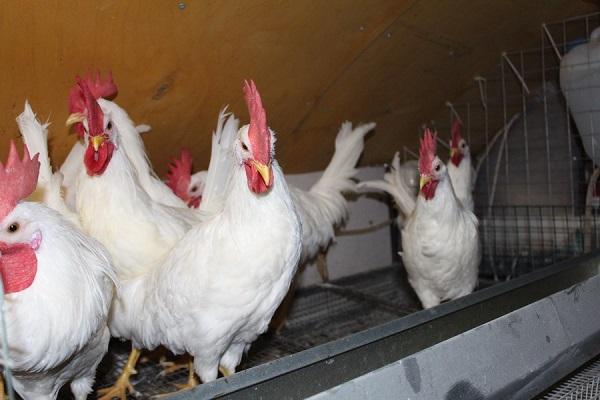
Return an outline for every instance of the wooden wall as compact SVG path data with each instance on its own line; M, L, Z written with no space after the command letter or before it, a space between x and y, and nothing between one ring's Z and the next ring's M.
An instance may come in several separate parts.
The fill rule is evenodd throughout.
M5 154L9 138L18 137L15 119L27 97L41 118L51 120L51 153L56 165L62 161L76 138L64 128L67 94L75 75L91 70L112 71L120 92L117 100L137 123L149 123L154 129L144 137L155 169L162 174L170 157L183 145L192 149L199 169L208 165L210 135L220 108L226 104L245 121L247 116L241 92L243 78L254 78L264 98L271 127L278 132L277 155L287 173L324 169L333 150L333 138L345 118L356 122L376 120L378 128L368 142L362 164L387 162L401 144L415 145L418 126L443 110L445 101L459 97L470 86L473 76L493 67L501 51L521 47L538 39L540 23L598 10L597 5L579 0L345 0L233 1L108 0L88 1L33 0L3 2L0 14L0 76L3 82L0 97L0 153Z

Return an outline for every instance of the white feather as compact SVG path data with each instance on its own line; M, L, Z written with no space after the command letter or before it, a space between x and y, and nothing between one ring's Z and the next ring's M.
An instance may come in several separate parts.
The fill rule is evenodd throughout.
M186 209L187 205L178 197L173 192L164 182L157 177L150 164L140 132L124 110L114 102L103 99L97 99L102 109L110 113L114 123L118 125L119 129L119 136L120 144L134 167L140 183L142 187L154 201L168 206ZM187 215L194 214L187 211Z
M202 201L200 205L200 210L210 213L214 213L220 211L225 201L226 188L233 166L233 160L232 145L237 135L239 125L239 121L233 114L227 113L227 106L220 111L216 130L213 132L211 150L211 156L209 166L204 183L204 188L202 194Z
M80 223L78 217L66 204L62 194L62 186L63 178L60 172L53 173L48 153L47 140L48 133L47 131L48 123L42 125L36 118L28 102L26 100L24 110L17 118L17 123L25 144L29 151L31 156L39 153L40 169L37 189L41 192L42 202L51 208L57 211L73 224L79 227Z
M353 129L351 123L346 120L342 125L336 137L334 155L318 181L307 191L291 187L292 196L303 224L303 247L302 260L308 260L312 258L322 249L326 247L334 237L334 227L341 223L347 214L347 201L343 195L344 192L351 192L355 190L356 184L352 179L357 173L355 166L364 148L364 138L367 133L376 127L376 123L371 123L360 125Z
M36 251L37 271L32 285L25 290L5 295L5 315L10 357L13 363L14 387L23 398L41 398L54 399L62 386L69 382L76 399L85 399L91 391L97 366L108 349L110 336L107 321L113 290L114 275L108 253L98 242L84 235L55 211L41 204L22 202L1 222L0 241L7 243L29 241L33 232L39 232L41 243ZM15 221L19 222L20 230L15 233L7 233L6 226Z
M411 215L415 207L418 188L418 171L416 162L408 161L401 165L399 157L399 152L396 152L392 161L390 171L384 174L384 180L366 181L359 183L358 188L362 190L369 189L381 190L386 192L391 195L400 212L398 218L398 226L402 227L403 221Z
M85 151L85 148L79 139L74 144L59 170L63 177L63 188L65 201L70 210L76 210L76 201L75 197L76 191L76 187L80 174L85 172L82 164Z

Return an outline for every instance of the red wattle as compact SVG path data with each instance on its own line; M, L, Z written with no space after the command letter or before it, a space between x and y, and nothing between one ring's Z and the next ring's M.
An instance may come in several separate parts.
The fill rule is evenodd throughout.
M35 252L28 244L7 244L0 241L0 273L4 286L4 290L5 294L14 293L27 289L33 283L37 270L37 260Z
M114 144L109 141L104 141L100 146L97 152L94 149L92 143L89 143L84 156L84 163L86 167L88 175L92 176L96 175L100 175L104 172L108 165L112 157L113 152L115 147Z
M457 152L451 157L451 161L457 168L460 164L460 163L464 157L463 153Z
M439 182L436 180L431 180L422 187L421 190L426 200L429 200L433 198L435 194L436 189Z
M189 200L188 203L188 207L191 208L198 208L201 203L202 197L203 196L197 196L199 197L194 197Z
M262 177L252 162L245 162L244 165L246 173L249 188L253 193L260 194L264 193L269 190L273 183L274 177L272 172L272 168L273 167L269 166L269 171L270 181L268 185L266 185Z

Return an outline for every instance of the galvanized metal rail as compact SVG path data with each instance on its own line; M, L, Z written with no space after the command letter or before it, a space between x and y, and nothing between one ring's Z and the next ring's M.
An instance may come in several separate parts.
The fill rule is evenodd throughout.
M322 392L395 362L481 325L596 275L600 261L600 251L571 259L505 283L499 284L429 310L423 310L383 325L286 357L243 371L232 376L201 385L192 391L175 395L171 399L193 399L216 398L239 399L296 399L305 398ZM568 363L564 364L564 371L559 370L553 371L556 379L592 358L587 350L571 355Z

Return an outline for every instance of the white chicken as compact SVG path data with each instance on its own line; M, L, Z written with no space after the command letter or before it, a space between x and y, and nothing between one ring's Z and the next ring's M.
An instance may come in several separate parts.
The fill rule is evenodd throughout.
M234 372L243 354L258 335L265 331L274 312L286 293L299 261L301 250L301 225L282 171L274 157L274 135L267 125L266 114L254 82L249 82L244 89L250 116L250 125L240 128L224 162L231 165L227 187L221 209L209 220L193 227L171 251L161 266L157 266L149 273L124 283L123 302L127 307L115 307L114 325L122 325L124 336L131 337L136 347L153 348L161 343L175 353L189 352L194 358L194 369L204 383L214 380L220 367L225 375ZM211 170L215 167L213 150L206 191L211 192Z
M105 245L111 255L118 278L124 282L148 273L156 263L161 261L191 227L188 217L183 215L189 209L169 207L152 199L142 187L135 169L126 152L127 140L123 140L122 132L135 128L124 111L113 102L97 97L90 89L90 79L80 79L70 93L71 111L76 112L69 117L68 122L77 123L84 135L86 146L82 161L86 171L80 175L76 187L76 207L84 230ZM127 390L133 390L128 377L135 372L134 367L140 352L135 348L122 375L114 386L100 392L107 398L114 396L126 397ZM135 306L123 303L125 298L117 297L113 303L125 307ZM108 322L113 332L112 320Z
M461 135L461 124L459 120L455 119L452 126L452 138L450 143L451 151L450 158L447 164L448 171L456 196L467 210L474 212L473 190L475 179L475 171L472 164L471 156L469 147L465 140Z
M475 215L464 207L456 197L446 167L436 155L436 136L427 129L421 139L419 164L420 180L420 191L414 211L408 218L402 231L403 262L407 270L409 282L416 292L424 308L434 307L444 300L451 300L471 293L477 285L478 267L480 260L480 253L478 233L478 221Z
M99 243L83 234L54 210L40 203L21 201L35 190L40 166L36 156L31 160L26 146L24 157L20 160L15 146L12 142L7 164L0 167L0 268L5 294L4 308L10 357L13 364L13 380L15 389L24 399L55 399L62 386L69 383L76 400L83 400L91 392L97 366L107 351L110 334L106 323L113 291L113 274L108 253Z
M342 223L347 213L347 201L343 194L355 191L357 185L352 179L357 173L355 166L364 148L364 136L375 127L375 123L362 124L353 129L349 121L343 123L336 137L334 154L329 164L318 181L308 191L290 186L292 197L302 222L303 231L301 264L313 259L320 253L322 258L317 259L317 268L325 281L329 275L322 254L335 236L335 227ZM207 177L207 171L200 171L190 176L192 169L192 157L189 151L183 149L179 158L173 160L170 165L167 179L169 187L181 198L193 207L201 202ZM295 294L296 284L292 283L292 287L272 321L272 328L279 331L284 325Z

